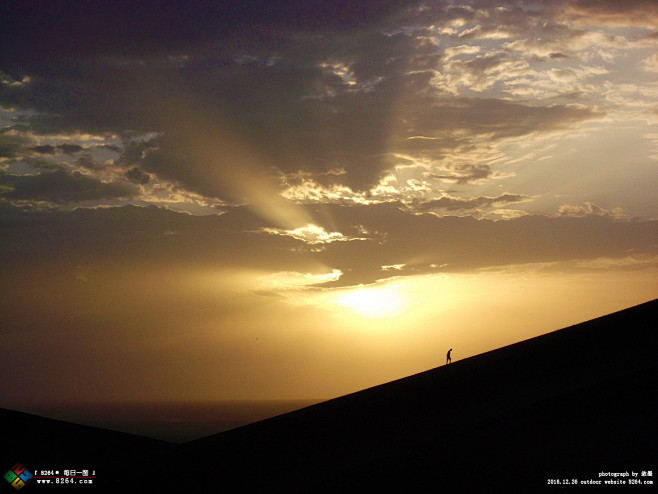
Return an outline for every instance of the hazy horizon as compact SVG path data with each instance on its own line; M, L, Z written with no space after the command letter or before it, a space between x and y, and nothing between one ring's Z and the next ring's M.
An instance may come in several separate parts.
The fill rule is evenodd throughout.
M166 401L158 402L113 402L47 403L24 405L13 410L71 423L138 435L171 442L180 443L219 433L313 405L324 400L300 400L225 400L181 402Z
M455 361L655 299L658 295L658 5L651 1L423 1L366 0L347 6L333 0L280 2L181 2L49 4L27 1L3 5L0 43L0 335L4 355L0 375L0 407L86 403L241 401L333 398L443 365L449 348Z

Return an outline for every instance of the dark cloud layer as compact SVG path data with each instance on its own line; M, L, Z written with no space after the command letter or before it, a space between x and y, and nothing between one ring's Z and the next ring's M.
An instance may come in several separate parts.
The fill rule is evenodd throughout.
M77 145L67 144L62 144L57 146L49 145L44 145L34 146L32 149L40 154L53 155L60 151L66 154L74 154L79 152L83 150L82 146Z
M3 3L0 63L0 104L9 112L0 145L3 167L14 167L2 177L1 199L6 202L45 202L47 206L64 206L93 200L99 207L119 200L153 202L158 193L173 205L182 196L195 197L199 204L223 204L228 211L219 218L206 219L218 245L232 245L231 259L263 263L250 249L275 242L276 260L291 268L301 260L289 253L291 237L262 233L261 227L282 228L268 216L284 187L318 183L340 199L368 200L382 179L389 177L387 201L401 200L401 191L421 182L392 176L416 166L430 196L405 197L409 210L396 203L302 212L329 231L337 231L351 238L364 238L361 230L380 233L367 240L334 243L315 256L306 252L304 260L319 260L346 273L340 283L370 282L380 275L378 265L411 264L410 258L428 258L424 265L481 266L518 261L543 260L544 247L533 240L504 243L520 235L520 224L541 239L540 224L558 259L573 238L558 233L573 230L572 218L517 219L501 224L412 213L461 211L469 214L530 200L521 188L463 199L447 196L444 181L462 189L501 177L497 168L504 160L497 146L553 135L605 116L611 110L583 97L585 84L566 87L565 79L577 73L560 65L575 58L586 30L564 23L564 15L599 15L605 24L626 13L631 21L649 3L565 1L543 2L431 2L373 1L215 2L44 2L32 1ZM504 73L517 71L524 88L533 91L531 80L542 67L553 77L556 93L547 98L511 97ZM127 209L67 217L99 222L99 229L123 214L158 216L157 224L173 222L166 231L190 226L171 213ZM478 235L484 245L503 242L499 258L484 252L470 255ZM228 207L245 203L261 214L240 225L246 209ZM613 222L609 217L603 231L647 227ZM373 264L361 263L357 250L373 250ZM409 228L428 234L416 242L402 240L414 235ZM168 248L180 238L174 235L160 244ZM594 229L597 245L607 243ZM614 36L598 38L612 44ZM594 75L607 71L595 66Z
M259 0L200 2L190 2L179 0L136 2L102 0L84 3L69 1L28 0L19 2L4 2L0 14L4 21L0 36L0 43L4 48L0 57L0 63L10 67L39 62L64 55L70 57L111 56L147 57L156 54L187 53L190 48L220 40L238 42L245 37L266 37L278 32L347 32L387 25L387 21L423 26L432 21L448 22L458 20L481 22L480 31L488 29L487 18L491 25L520 28L544 11L552 14L572 10L592 17L637 16L638 20L656 17L657 9L653 0L614 1L588 0L562 0L537 3L508 1L496 3L503 8L490 11L491 3L475 0L456 5L446 1L428 2L393 0L365 0L358 2L343 2L339 0L277 0L265 2ZM470 33L459 36L466 41Z
M60 170L50 172L44 172L36 175L16 176L4 175L0 176L0 184L10 187L8 192L0 193L0 198L22 200L31 200L65 204L77 202L125 197L136 195L136 188L127 184L111 183L106 183L87 177L76 171L70 173Z
M485 97L454 97L431 82L442 69L442 49L416 36L437 23L460 20L480 23L470 36L483 36L485 31L503 26L507 30L518 30L535 15L533 9L507 1L504 12L476 2L459 8L440 1L419 9L417 3L389 1L235 2L194 3L182 2L96 2L86 5L31 1L5 3L0 66L9 82L0 85L0 105L37 113L24 122L32 132L54 134L81 132L121 136L126 147L120 163L128 174L136 168L205 196L238 202L251 199L242 191L236 195L235 179L227 169L240 167L238 155L257 163L258 167L290 174L303 170L357 191L369 191L393 165L390 153L409 152L433 160L474 147L476 140L495 141L564 129L584 120L600 117L605 113L591 106L555 104L543 105ZM504 55L496 53L450 62L452 69L476 79L510 61ZM33 146L33 150L48 156L57 150L68 154L80 151L71 144ZM476 165L477 176L456 176L459 184L487 177L485 165ZM131 143L136 136L146 133L158 134L150 143ZM332 169L345 170L344 174L326 175ZM432 139L408 140L419 135Z
M609 216L555 217L531 216L505 221L476 220L469 217L438 217L431 214L417 214L399 204L383 204L375 206L312 206L308 210L328 232L336 231L359 240L330 243L319 249L298 239L266 233L262 228L274 226L264 222L244 207L234 208L219 216L197 217L156 208L127 207L57 213L26 213L4 208L1 217L2 261L20 270L39 265L47 258L53 269L71 269L84 262L99 266L123 263L199 266L205 269L240 268L248 270L314 272L322 265L327 272L338 268L345 274L330 286L352 286L392 276L444 272L463 272L522 263L545 263L656 254L655 237L657 223L618 221ZM404 271L383 271L382 266L405 264ZM512 197L481 199L488 202L516 200ZM52 239L47 245L39 241L40 237Z
M368 0L347 4L338 0L277 0L273 1L247 0L239 3L222 0L211 2L190 2L179 0L135 2L104 0L82 4L73 1L53 2L42 0L3 3L2 14L4 25L0 39L5 49L0 61L9 64L30 61L37 62L63 54L78 57L103 55L114 56L147 56L160 53L185 52L189 47L217 40L243 36L245 32L266 34L270 30L299 31L349 30L374 23L409 3L389 0ZM14 42L18 37L22 43Z
M126 177L133 182L139 184L147 184L150 178L150 175L140 170L135 166L126 172Z

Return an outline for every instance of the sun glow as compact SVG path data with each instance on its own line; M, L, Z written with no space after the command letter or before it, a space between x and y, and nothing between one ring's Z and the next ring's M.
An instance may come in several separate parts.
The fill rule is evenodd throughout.
M385 287L367 288L360 287L349 291L340 295L335 299L335 303L351 309L359 315L363 317L373 319L394 317L399 314L406 308L407 304L406 298L402 292L394 286L389 286Z

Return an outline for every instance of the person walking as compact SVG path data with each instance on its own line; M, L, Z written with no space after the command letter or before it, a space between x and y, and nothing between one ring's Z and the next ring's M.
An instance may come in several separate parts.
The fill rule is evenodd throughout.
M451 363L451 356L452 348L447 352L446 361L446 365L450 363Z

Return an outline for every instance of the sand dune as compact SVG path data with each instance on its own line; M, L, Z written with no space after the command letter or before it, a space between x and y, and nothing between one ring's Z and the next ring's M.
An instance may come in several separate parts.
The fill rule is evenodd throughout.
M96 487L114 492L150 492L172 485L201 492L570 492L552 480L605 481L613 477L598 477L601 472L638 474L637 480L650 480L642 472L658 473L658 406L653 399L658 373L657 300L633 308L418 374L250 425L177 446L172 444L4 411L0 415L4 431L14 431L3 439L4 461L75 463L84 459L104 472ZM640 493L644 486L620 486ZM578 485L574 492L586 492L586 486ZM615 488L607 484L601 491Z
M4 475L16 462L22 463L35 477L20 492L39 492L51 490L62 493L75 489L82 489L89 492L129 492L133 479L139 477L143 466L150 464L155 455L174 455L175 444L129 434L69 423L10 410L0 409L0 423L2 427L2 446L0 450L0 475ZM33 485L42 470L58 470L60 475L65 470L89 470L89 477L94 472L96 477L91 485L70 486L56 485ZM12 488L6 485L9 490L3 492L11 492Z
M338 492L425 491L440 487L460 491L555 492L555 486L548 485L549 479L597 479L600 471L655 470L658 408L651 396L656 387L658 339L656 317L658 302L653 302L487 353L256 424L184 445L184 456L206 472L213 472L211 481L243 486L245 491L329 491Z

